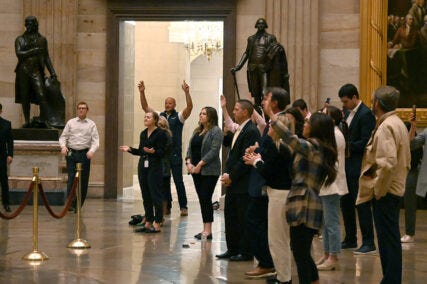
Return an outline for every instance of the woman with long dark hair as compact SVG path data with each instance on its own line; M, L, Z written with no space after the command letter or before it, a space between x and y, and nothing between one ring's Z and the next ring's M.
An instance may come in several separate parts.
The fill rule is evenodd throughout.
M213 219L212 196L218 179L221 173L221 164L219 155L223 138L222 132L218 125L218 118L217 111L213 108L208 106L201 109L199 116L199 126L194 130L192 138L190 140L186 156L186 163L188 172L192 175L198 197L202 215L203 223L203 231L193 236L198 239L202 239L203 236L207 239L212 239L212 225Z
M297 266L299 281L300 284L313 283L319 283L318 271L310 253L313 237L321 227L322 223L322 204L319 195L320 190L323 185L330 186L336 178L337 174L336 166L337 158L337 154L333 120L325 114L321 113L314 113L304 125L303 134L306 139L300 139L289 131L288 127L275 117L267 100L265 109L267 115L272 119L271 127L275 130L277 135L282 139L281 143L286 146L293 155L292 172L292 183L286 205L286 217L287 221L290 226L290 239L292 252Z
M302 136L304 125L304 118L301 113L299 109L296 107L291 107L286 110L285 113L288 119L292 122L293 122L293 126L295 129L291 131L294 132L299 138L303 138L303 134Z
M163 196L162 190L163 171L162 160L168 140L166 134L162 129L158 128L159 115L155 112L146 112L144 119L144 124L147 128L140 133L140 143L138 148L126 146L120 146L120 150L124 152L128 152L134 155L140 156L138 167L138 178L141 189L145 214L145 223L144 227L136 229L135 232L156 233L160 232L161 224L163 220L163 210L162 206Z
M339 217L340 205L340 197L348 193L347 183L345 169L346 142L347 124L343 119L343 115L341 110L333 106L326 106L323 111L333 119L335 125L334 128L334 133L337 146L338 159L337 166L337 178L331 185L322 187L319 194L321 198L323 209L323 227L322 231L324 254L316 263L318 270L335 270L338 266L338 255L341 250L341 230Z

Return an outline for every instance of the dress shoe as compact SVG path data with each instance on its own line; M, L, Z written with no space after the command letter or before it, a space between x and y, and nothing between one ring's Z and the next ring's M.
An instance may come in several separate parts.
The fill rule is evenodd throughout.
M230 257L230 260L233 261L248 261L253 260L253 256L251 256L244 254L236 254L238 255L234 255Z
M180 216L188 216L188 209L186 208L182 208L180 211Z
M11 212L11 207L10 209L9 205L4 205L4 208L6 212Z
M253 278L259 278L268 277L276 274L275 269L273 268L265 268L258 266L252 270L245 273L246 276Z
M341 249L344 250L353 250L357 248L357 243L355 242L349 242L345 241L341 243Z
M194 235L194 239L195 238L199 240L203 239L202 238L202 233L197 233L199 234ZM210 235L209 233L206 237L206 239L211 240L212 240L212 232Z
M354 252L355 255L365 255L374 254L376 253L376 249L375 245L362 245L360 248L355 251Z
M320 271L327 271L334 270L338 270L338 262L334 262L327 260L326 261L319 265L317 265L317 269Z
M224 253L216 255L217 258L222 259L228 259L234 255L228 251L227 251Z

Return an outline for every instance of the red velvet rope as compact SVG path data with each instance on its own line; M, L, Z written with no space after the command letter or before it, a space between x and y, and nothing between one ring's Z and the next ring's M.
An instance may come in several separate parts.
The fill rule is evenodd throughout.
M30 198L33 191L34 186L35 182L33 181L32 181L26 194L25 195L23 200L19 207L11 214L4 214L0 212L0 216L1 218L9 220L14 218L18 216L20 214L27 204Z
M74 198L77 185L78 185L78 179L77 175L74 179L72 188L70 193L67 199L65 207L64 207L60 213L61 214L57 214L53 211L48 202L47 197L44 191L41 183L39 184L39 188L42 200L46 208L52 217L59 219L63 218L66 214Z

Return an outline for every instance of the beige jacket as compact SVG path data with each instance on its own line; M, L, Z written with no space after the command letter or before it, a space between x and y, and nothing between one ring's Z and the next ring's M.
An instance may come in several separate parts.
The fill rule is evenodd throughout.
M362 162L361 175L359 179L359 191L356 205L370 200L374 197L379 199L389 193L399 196L403 196L405 189L405 182L408 171L410 167L410 152L408 132L401 119L397 116L395 110L385 114L378 119L376 127L366 147Z

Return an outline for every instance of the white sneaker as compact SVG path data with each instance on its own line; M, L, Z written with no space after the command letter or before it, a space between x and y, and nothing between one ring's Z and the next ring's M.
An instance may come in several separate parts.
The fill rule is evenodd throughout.
M414 236L406 235L404 235L401 239L401 243L413 243L414 241Z

